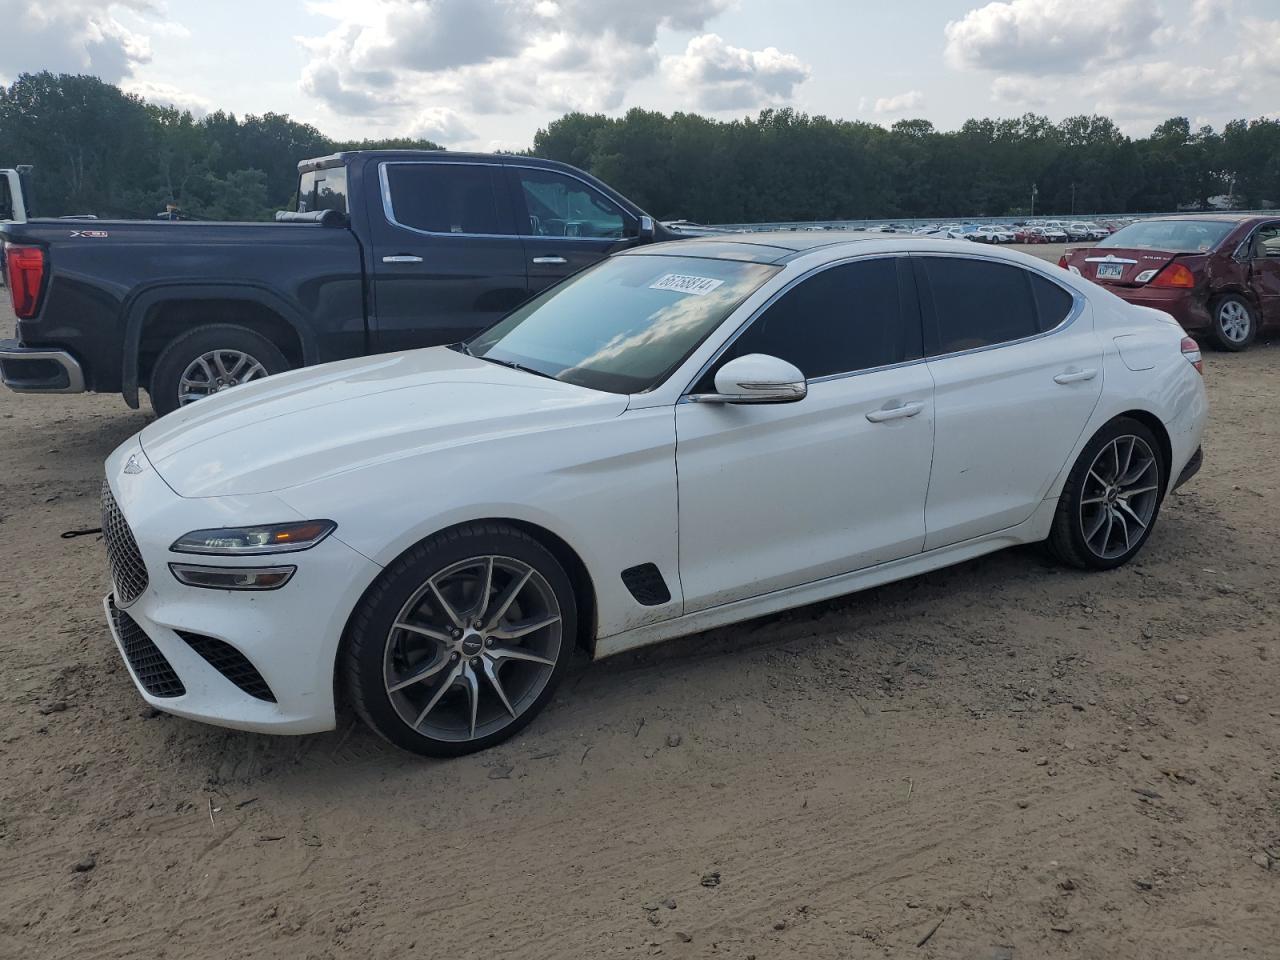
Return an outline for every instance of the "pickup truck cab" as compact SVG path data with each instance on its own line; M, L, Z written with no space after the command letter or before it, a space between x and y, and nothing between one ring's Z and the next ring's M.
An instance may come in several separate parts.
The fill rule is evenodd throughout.
M10 293L18 320L16 339L0 341L0 372L6 385L19 392L120 392L132 408L145 388L157 415L241 383L292 368L354 356L457 342L487 327L534 294L622 248L679 237L597 179L566 164L526 157L429 151L351 151L300 162L297 207L268 223L31 220L0 224Z

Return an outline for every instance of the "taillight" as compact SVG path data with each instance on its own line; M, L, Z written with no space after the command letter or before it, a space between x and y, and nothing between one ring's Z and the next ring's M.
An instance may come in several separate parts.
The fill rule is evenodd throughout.
M1179 288L1192 288L1196 285L1194 276L1191 270L1182 263L1174 262L1165 267L1151 280L1150 285L1154 287Z
M38 247L5 244L5 257L7 268L7 277L13 309L19 319L31 319L38 313L46 263L44 250Z
M1058 263L1059 267L1066 269L1068 265L1068 258L1065 254L1060 257Z
M1184 336L1181 341L1181 353L1193 366L1197 371L1203 375L1203 367L1201 350L1197 342L1189 336Z

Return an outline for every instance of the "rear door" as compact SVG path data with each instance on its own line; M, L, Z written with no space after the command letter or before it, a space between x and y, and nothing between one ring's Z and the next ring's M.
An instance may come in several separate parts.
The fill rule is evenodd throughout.
M589 183L564 172L509 163L506 168L508 187L526 257L530 295L535 294L607 256L636 242L639 227L634 217Z
M1264 224L1255 232L1250 252L1251 262L1251 284L1262 312L1262 323L1269 326L1280 324L1280 222Z
M369 191L374 267L373 327L375 350L388 351L451 343L465 338L493 324L528 296L524 246L516 231L509 195L503 184L501 164L478 162L389 161L379 164L379 192Z
M1043 273L1009 263L969 256L919 255L914 257L925 320L925 348L935 387L936 432L931 480L926 505L926 550L992 533L1029 519L1058 475L1096 406L1102 387L1102 350L1087 303Z

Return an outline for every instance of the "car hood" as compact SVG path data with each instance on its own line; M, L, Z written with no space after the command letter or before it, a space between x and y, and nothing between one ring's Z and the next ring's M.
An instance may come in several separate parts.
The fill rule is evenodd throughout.
M459 445L496 440L505 436L616 417L626 409L628 397L591 390L492 364L442 347L347 360L277 375L200 401L154 422L138 438L149 461L174 491L185 498L266 493L392 460Z

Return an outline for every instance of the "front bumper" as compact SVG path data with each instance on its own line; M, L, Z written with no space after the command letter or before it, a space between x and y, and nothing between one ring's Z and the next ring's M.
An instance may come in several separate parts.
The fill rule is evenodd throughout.
M303 519L273 496L184 499L173 492L147 461L137 441L129 441L107 460L107 481L146 567L146 586L128 603L115 591L103 602L111 632L142 698L153 707L183 717L237 729L267 733L300 734L332 729L335 723L334 670L337 651L349 613L381 568L333 536L309 550L269 557L271 563L295 565L298 570L286 586L273 591L229 591L186 586L174 579L167 564L192 558L168 550L176 538L192 529ZM263 557L225 558L201 557L200 561L229 567L263 565Z
M79 362L68 351L51 348L23 347L16 339L0 340L0 380L11 390L21 393L53 393L58 394L85 392L85 378Z

